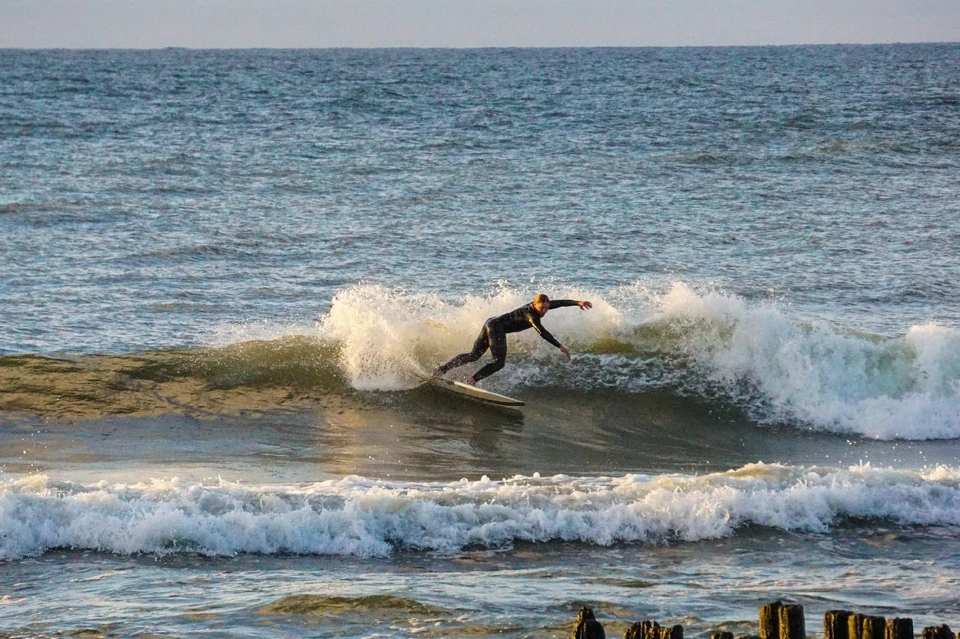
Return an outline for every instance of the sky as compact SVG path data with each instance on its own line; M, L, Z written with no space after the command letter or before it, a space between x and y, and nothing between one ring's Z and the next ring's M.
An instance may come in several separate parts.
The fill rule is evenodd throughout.
M149 48L172 47L206 48L442 47L692 46L920 42L960 42L960 0L0 0L0 48Z

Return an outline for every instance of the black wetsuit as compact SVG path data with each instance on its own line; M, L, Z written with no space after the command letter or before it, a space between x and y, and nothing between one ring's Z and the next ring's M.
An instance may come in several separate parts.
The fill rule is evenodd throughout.
M474 380L479 381L504 368L507 351L506 334L522 331L533 327L541 337L558 348L563 346L541 324L540 315L531 303L505 314L490 318L485 322L471 352L458 355L448 362L438 368L438 374L442 375L452 369L478 360L489 347L494 360L475 373ZM577 300L550 300L550 309L579 305Z

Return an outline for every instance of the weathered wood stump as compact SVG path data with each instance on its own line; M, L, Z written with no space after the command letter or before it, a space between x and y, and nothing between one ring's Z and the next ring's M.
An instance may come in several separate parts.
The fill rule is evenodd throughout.
M575 623L573 639L605 639L605 633L602 625L596 619L592 609L585 607L578 612L577 619Z
M718 632L712 633L711 632L710 639L734 639L734 633L727 631L722 631Z
M658 623L651 620L646 620L641 622L641 639L659 639L661 629Z
M661 627L655 621L645 620L640 622L636 622L625 632L624 639L660 639L660 635Z
M826 611L824 618L824 639L860 639L850 635L850 618L854 616L852 612L843 610Z
M865 615L858 613L853 613L848 619L848 639L863 639L863 622L865 618Z
M759 631L760 639L780 639L779 626L780 611L783 606L782 602L777 601L761 607L759 615Z
M786 605L781 607L779 614L779 639L806 639L804 612L802 606L798 605Z
M947 624L943 624L939 626L926 627L922 630L921 635L922 639L957 639L955 635Z
M914 635L912 618L894 618L887 620L885 631L885 639L913 639Z
M863 619L860 639L885 639L886 619L881 616L867 616Z
M659 639L683 639L683 626L678 624L668 628L662 627L660 628Z
M683 639L683 629L682 625L675 625L669 628L661 627L656 621L646 620L641 622L636 622L629 627L624 635L624 639ZM733 639L732 634L729 639Z

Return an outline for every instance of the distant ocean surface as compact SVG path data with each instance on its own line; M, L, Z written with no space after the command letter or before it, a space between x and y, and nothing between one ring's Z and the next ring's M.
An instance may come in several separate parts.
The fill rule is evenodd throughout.
M757 607L778 598L805 605L811 632L823 611L840 608L960 627L960 112L960 44L651 49L0 51L0 635L7 636L487 637L568 637L578 607L590 604L612 637L640 618L682 624L691 638L719 630L755 634ZM418 383L436 364L470 348L485 318L525 304L537 293L593 301L593 310L553 309L542 322L574 354L570 363L532 331L511 336L507 367L482 385L528 402L520 412L479 405Z

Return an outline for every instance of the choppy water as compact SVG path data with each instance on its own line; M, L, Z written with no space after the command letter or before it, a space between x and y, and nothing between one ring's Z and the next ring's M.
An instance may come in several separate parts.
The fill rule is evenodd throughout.
M83 630L97 635L338 636L566 636L578 605L593 604L612 637L641 617L684 624L690 636L721 628L753 633L758 605L780 597L804 603L811 614L838 607L958 625L955 567L960 556L960 258L960 44L859 47L429 51L0 51L0 633L36 637ZM483 319L525 303L537 292L594 301L594 310L556 309L543 322L575 355L569 364L532 332L512 336L508 367L484 384L528 401L522 412L476 406L417 383L426 370L471 345Z

